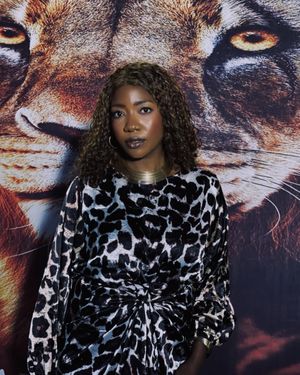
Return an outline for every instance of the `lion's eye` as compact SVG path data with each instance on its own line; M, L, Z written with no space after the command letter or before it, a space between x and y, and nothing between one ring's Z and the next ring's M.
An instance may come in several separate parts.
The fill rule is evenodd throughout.
M18 29L19 28L8 26L0 26L0 44L11 45L17 45L23 43L26 39L26 35L23 31Z
M248 51L253 52L266 50L271 48L275 46L279 43L279 37L275 34L268 31L262 30L252 30L248 31L243 31L238 33L234 35L230 38L230 42L234 47L244 51Z

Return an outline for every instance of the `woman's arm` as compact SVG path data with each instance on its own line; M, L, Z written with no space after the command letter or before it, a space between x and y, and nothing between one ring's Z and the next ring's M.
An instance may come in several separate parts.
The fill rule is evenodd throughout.
M178 369L177 375L198 375L205 359L210 352L213 346L220 345L227 341L231 334L235 326L234 311L229 298L230 293L229 286L229 269L227 239L228 227L228 215L225 200L218 180L215 176L211 178L211 186L208 193L210 202L214 196L214 204L210 213L210 224L204 251L203 262L204 269L201 283L195 287L195 299L193 313L193 341L192 352L190 356L183 366Z
M217 178L213 176L212 181L212 185L208 193L210 201L214 200L214 204L210 213L210 224L204 251L203 260L204 271L203 272L201 283L195 287L195 299L193 315L195 324L194 338L198 337L203 340L204 344L208 343L210 347L221 345L228 340L235 326L234 311L230 299L229 276L229 266L227 241L228 229L228 216L226 204L220 184Z
M69 187L61 210L59 222L49 255L47 263L39 290L32 318L29 336L28 359L27 358L28 371L30 375L56 375L57 340L61 330L66 309L71 282L70 273L70 268L75 256L74 236L79 234L76 228L81 217L80 212L80 182L77 177Z
M202 341L197 338L193 343L192 352L190 356L187 361L179 367L175 374L178 375L199 375L204 362L207 356L207 348L203 343Z

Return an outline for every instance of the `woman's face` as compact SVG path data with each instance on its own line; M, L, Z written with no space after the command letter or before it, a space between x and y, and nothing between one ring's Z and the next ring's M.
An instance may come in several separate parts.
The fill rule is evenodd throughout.
M146 167L155 169L161 166L164 161L164 155L162 146L162 142L164 131L162 119L158 106L150 94L142 86L124 85L117 89L114 93L111 104L111 126L115 138L129 160L135 161L140 160L144 162Z

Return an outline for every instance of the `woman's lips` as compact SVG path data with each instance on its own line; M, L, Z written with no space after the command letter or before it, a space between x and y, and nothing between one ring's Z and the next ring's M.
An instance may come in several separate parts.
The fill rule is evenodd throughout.
M145 140L146 139L138 138L129 138L131 139L127 139L125 142L128 148L133 149L134 149L138 148L144 144Z

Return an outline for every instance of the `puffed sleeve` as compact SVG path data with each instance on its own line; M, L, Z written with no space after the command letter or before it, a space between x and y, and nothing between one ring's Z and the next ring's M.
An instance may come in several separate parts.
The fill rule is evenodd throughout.
M59 222L53 242L49 253L48 262L43 275L31 322L29 336L28 357L27 362L29 374L40 375L51 375L56 373L57 351L57 341L60 334L67 306L68 298L71 286L70 267L78 251L84 246L83 235L82 236L83 227L81 211L81 191L82 183L77 176L69 186L60 213Z
M213 346L217 346L222 344L230 337L235 325L234 311L230 300L229 279L229 269L227 239L228 227L228 216L226 204L220 184L216 176L211 178L211 185L208 192L207 199L208 205L213 207L210 216L208 233L205 245L205 250L203 258L203 275L200 286L197 289L193 312L193 320L195 325L194 332L194 339L199 338L210 352Z

